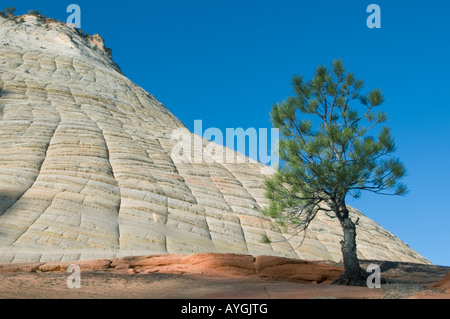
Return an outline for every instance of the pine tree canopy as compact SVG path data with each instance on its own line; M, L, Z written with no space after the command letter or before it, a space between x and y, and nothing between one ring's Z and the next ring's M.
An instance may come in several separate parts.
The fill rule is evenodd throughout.
M346 71L341 60L335 59L330 68L318 66L311 81L306 81L299 75L293 76L291 82L295 95L273 106L271 113L272 125L279 129L281 138L279 143L280 159L286 163L279 168L274 176L266 181L266 195L272 202L264 212L268 215L278 219L287 208L300 208L304 216L300 216L297 209L295 214L288 214L292 220L300 218L309 221L320 210L337 211L327 209L340 201L344 201L348 194L358 198L363 190L380 194L401 195L407 192L406 186L398 181L407 174L404 165L392 155L396 148L389 128L383 124L387 119L386 113L377 110L384 100L382 92L376 88L363 95L364 82ZM328 204L328 208L320 204L324 202Z

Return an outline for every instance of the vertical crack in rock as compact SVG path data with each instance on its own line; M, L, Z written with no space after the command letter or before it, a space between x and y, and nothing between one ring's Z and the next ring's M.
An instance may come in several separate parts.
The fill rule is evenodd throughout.
M147 224L152 221L164 226L167 222L168 206L168 201L163 188L158 182L154 169L155 161L151 158L152 153L142 143L139 136L134 133L135 129L125 115L121 116L108 109L114 119L109 121L117 121L118 125L121 129L121 132L110 132L112 144L110 148L111 160L113 167L117 161L117 173L115 177L121 189L123 184L125 191L121 192L121 208L119 218L119 228L121 228L121 243L120 248L125 250L135 250L130 244L130 240L137 228L136 227L140 228L143 241L139 249L145 249L146 244L144 238L148 238L152 236L149 232L153 233L151 225ZM158 235L162 251L167 253L166 246L166 240L163 226L158 230L154 229ZM114 134L118 134L122 138L126 137L123 143L117 140L117 135L114 139ZM145 203L146 198L157 205L149 205ZM144 229L144 225L150 226L150 228ZM136 182L130 183L131 179Z
M227 163L223 163L224 168L228 170L231 175L240 183L247 193L250 198L257 205L250 209L250 215L261 217L260 213L263 205L268 205L268 201L265 197L265 188L263 187L265 180L265 176L261 172L261 165L252 165L250 162L245 169L242 169L242 165L238 163L234 164ZM263 218L254 218L244 215L244 218L250 218L257 225L251 225L255 228L264 231L264 233L258 232L259 240L261 244L264 235L271 241L263 244L270 246L273 251L279 254L284 254L295 259L299 257L291 242L284 236L278 226L267 217ZM243 155L237 154L238 157ZM254 173L256 169L257 174Z
M35 222L40 216L39 212L37 214L31 211L22 217L17 212L27 212L27 208L31 206L32 204L26 193L32 193L36 183L40 175L43 164L47 157L47 153L50 146L61 121L61 118L54 108L53 109L58 117L52 117L57 121L46 130L49 137L42 147L42 151L43 155L38 162L37 172L33 181L30 186L26 189L14 203L12 203L0 218L0 230L2 230L8 234L5 243L11 246L18 241L18 240ZM38 113L42 111L41 116L50 116L49 110L41 111L39 110L39 106L35 105L32 110ZM43 211L45 212L51 204L51 200L48 204L44 204ZM35 123L39 123L40 119L38 118L34 118ZM20 220L20 224L16 226L16 215L18 218L18 223ZM20 229L16 227L20 225ZM48 96L46 98L48 101Z
M204 161L198 163L187 161L175 164L179 173L194 195L199 205L204 206L205 226L216 249L226 252L235 252L248 253L244 235L240 223L239 218L235 216L232 209L224 197L223 193L211 178L211 170L215 170L214 166ZM167 139L159 139L167 152L171 152L174 146L175 142ZM191 140L200 138L191 134ZM194 153L199 151L193 150Z
M2 120L3 116L3 110L5 106L4 98L2 101L2 97L6 95L6 93L3 89L4 83L2 80L2 75L0 72L0 121ZM1 50L0 52L0 56L2 54Z
M14 146L14 150L24 151L20 153L20 160L33 160L33 168L28 167L27 181L20 192L16 192L12 200L0 206L0 216L6 213L15 203L19 202L23 196L34 184L40 173L42 165L46 157L48 148L54 135L54 133L60 122L60 118L50 118L51 122L47 121L46 117L50 115L48 109L41 105L50 105L46 96L41 102L30 102L37 104L31 105L27 103L23 105L29 109L30 117L22 120L14 115L15 110L8 111L7 117L9 118L11 113L11 117L10 124L4 130L12 131L16 123L23 122L26 126L20 135L19 139ZM45 87L41 88L35 87L31 90L27 84L25 96L29 96L35 94L46 93ZM27 150L30 149L30 145L34 139L38 145L37 151L34 149L32 154L27 154ZM7 123L6 118L1 124ZM34 156L29 159L30 155ZM8 157L8 154L3 155Z
M137 116L139 125L136 130L142 129L148 136L146 141L139 141L147 150L152 152L154 158L154 162L156 169L154 175L157 179L163 188L168 201L168 214L166 223L167 227L166 238L166 247L169 252L175 252L179 251L192 252L205 249L209 247L209 250L214 249L214 243L207 243L212 240L208 224L205 218L204 208L199 204L190 186L179 172L179 168L172 160L167 150L163 145L167 139L158 134L158 137L153 133L163 132L168 129L170 130L174 129L166 126L159 118L155 118L151 113L155 108L153 100L143 100L136 94L128 93L128 96L133 100L132 106L135 111L132 116ZM156 122L151 125L144 118L153 118ZM155 130L155 125L161 125L161 128ZM188 207L184 201L186 201L190 204ZM178 230L175 233L172 229ZM148 144L149 140L153 144ZM172 247L177 247L174 251ZM180 123L174 123L176 126ZM190 244L186 244L188 240Z
M114 169L110 160L110 153L107 139L105 135L104 131L101 127L101 121L94 120L89 111L89 106L84 106L80 104L81 108L84 112L97 127L99 129L101 137L102 137L105 149L105 157L108 163L108 170L110 171L111 175L115 182L114 185L118 191L118 196L117 203L115 206L117 218L117 250L121 249L120 248L120 233L119 220L121 201L121 192L119 184L116 178L114 173Z
M239 224L242 229L245 241L250 253L253 254L260 254L260 246L264 245L268 246L271 251L272 249L271 245L265 244L261 242L263 235L268 235L260 223L261 216L260 213L261 208L253 197L231 171L228 167L241 164L229 164L223 163L219 164L222 170L221 176L225 177L229 184L234 185L234 191L230 189L230 193L225 193L224 196L228 203L239 220ZM254 225L253 216L258 216L257 225ZM231 198L232 195L240 199ZM248 241L249 236L253 240Z
M195 171L198 168L189 163L175 163L172 159L169 153L173 146L173 144L166 139L160 137L156 139L160 147L164 152L168 161L172 164L179 177L180 182L183 183L183 186L192 196L191 210L194 209L194 215L192 220L186 220L181 222L188 224L191 228L190 231L194 231L199 234L203 241L203 245L211 249L215 249L216 247L212 237L211 230L209 226L205 205L202 205L201 193L198 192L198 187L196 187L194 179L196 179L190 173ZM211 240L211 243L207 242Z
M228 186L231 184L234 184L234 181L229 180L226 172L228 172L222 164L215 163L209 166L211 167L210 171L211 177L212 182L216 185L216 187L220 192L225 202L230 209L234 218L234 222L238 225L239 229L239 233L241 234L243 243L245 248L245 253L249 252L249 244L246 238L245 232L242 226L241 219L233 202L233 198L230 198L230 193L234 190ZM232 194L239 194L240 197L239 191Z

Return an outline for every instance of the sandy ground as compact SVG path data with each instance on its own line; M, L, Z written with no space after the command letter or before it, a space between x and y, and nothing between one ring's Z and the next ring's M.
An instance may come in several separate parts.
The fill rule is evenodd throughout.
M246 299L320 298L344 298L348 297L369 298L382 298L382 292L378 289L370 289L362 287L342 287L331 285L315 285L281 281L269 281L254 279L247 280L243 279L220 277L209 277L196 275L158 274L160 273L132 275L128 274L117 274L104 271L88 271L82 273L80 288L68 288L66 282L68 275L64 273L19 273L2 274L0 282L0 295L4 298L59 298L69 299L78 298L101 299L105 298L119 299L128 298L139 299L143 298L156 299Z
M415 298L450 299L449 280L450 267L445 267L414 264L380 262L384 278L389 281L380 288L354 287L332 285L328 279L320 283L304 271L315 272L310 269L320 269L320 276L327 276L326 271L334 272L339 266L314 262L296 261L271 257L262 260L254 259L258 272L245 274L245 268L241 276L229 263L243 264L250 256L226 255L225 257L214 254L189 256L189 266L184 265L185 259L168 257L172 264L152 257L114 261L95 261L93 266L87 262L82 263L80 278L80 288L68 288L67 281L70 275L63 266L57 267L53 264L41 264L39 269L36 265L24 265L12 267L8 265L0 265L0 298L37 299L248 299L340 299L344 298L357 299L396 299ZM370 262L362 262L363 267ZM308 283L304 278L312 278ZM212 269L217 271L206 272Z

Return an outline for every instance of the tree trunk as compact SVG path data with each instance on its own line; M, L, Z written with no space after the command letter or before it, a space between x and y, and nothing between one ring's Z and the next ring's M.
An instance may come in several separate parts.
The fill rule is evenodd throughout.
M344 204L341 204L339 211L339 218L343 231L343 239L341 242L341 248L345 272L341 277L337 279L334 283L343 285L366 286L367 273L360 267L358 257L357 259L356 238L356 227L352 220L350 219L348 210Z

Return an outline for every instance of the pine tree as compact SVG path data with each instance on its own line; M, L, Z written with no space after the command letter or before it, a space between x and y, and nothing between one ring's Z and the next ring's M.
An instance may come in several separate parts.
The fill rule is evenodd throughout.
M14 7L6 7L5 9L0 11L0 16L5 17L14 17L14 14L16 10Z
M335 59L330 68L318 66L312 80L306 82L300 75L293 76L291 81L295 95L273 106L271 113L271 119L274 126L280 130L281 139L279 143L280 157L285 164L277 170L274 176L266 181L266 195L270 200L270 206L264 210L265 214L284 223L288 222L292 223L301 230L305 230L318 213L323 213L338 219L343 230L343 238L341 244L345 273L336 283L354 285L365 285L366 272L361 269L356 251L356 222L351 219L346 203L347 196L360 197L363 190L380 194L401 195L407 192L406 186L398 181L407 174L405 168L398 158L391 157L396 148L388 126L376 126L387 121L386 113L376 110L383 102L384 98L380 90L374 89L367 94L361 93L365 83L351 73L346 71L341 60ZM377 130L375 136L369 135L369 131Z

